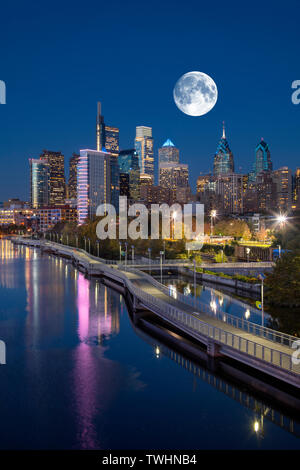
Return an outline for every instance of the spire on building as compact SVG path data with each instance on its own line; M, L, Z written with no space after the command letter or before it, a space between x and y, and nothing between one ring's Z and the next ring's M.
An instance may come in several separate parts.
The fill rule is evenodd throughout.
M223 121L223 131L222 138L225 139L226 139L225 130L225 121Z
M175 147L175 146L171 140L169 139L167 139L163 145L162 147L166 147L168 146Z

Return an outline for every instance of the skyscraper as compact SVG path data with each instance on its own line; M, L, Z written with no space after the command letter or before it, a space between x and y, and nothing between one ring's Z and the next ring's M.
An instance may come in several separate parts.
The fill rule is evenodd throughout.
M253 165L253 169L249 176L250 181L256 181L257 177L260 173L264 171L267 172L271 172L273 167L272 164L270 152L268 144L262 138L261 140L256 147L255 152L255 161Z
M68 198L71 199L77 199L77 166L79 159L79 155L75 153L73 153L73 154L69 161L69 169L68 190Z
M139 165L141 173L150 175L152 178L153 183L154 181L154 160L153 147L152 128L144 126L137 126L136 129L135 148L139 157Z
M179 163L179 148L178 150L170 139L167 139L161 148L159 148L159 168L161 163Z
M225 126L223 122L223 132L222 137L219 142L216 153L214 157L214 163L213 174L216 176L222 175L234 172L234 158L229 146L225 133Z
M107 126L105 124L105 142L104 146L107 151L114 155L118 155L119 151L119 130L117 127Z
M109 159L110 163L109 166L110 176L109 174L110 186L110 193L111 191L110 201L115 207L118 213L119 193L119 167L118 163L119 143L119 129L115 127L110 126L106 126L104 121L104 117L101 113L101 104L102 103L98 102L97 110L96 129L96 147L98 152L108 152L110 156Z
M177 201L177 192L178 188L189 188L189 169L187 164L173 163L160 163L159 181L159 185L164 188L167 188L171 190L171 195L172 201Z
M96 213L97 208L100 204L111 203L111 182L110 159L111 155L106 152L86 149L84 150L80 150L80 155L77 167L77 201L78 223L80 224L84 223L87 218L92 218Z
M46 160L38 159L29 159L30 165L30 184L31 202L31 206L36 209L41 208L49 204L50 189L50 168L48 163Z
M243 214L243 174L229 173L225 175L219 175L216 179L216 192L219 197L219 209L221 213L228 214Z
M97 102L97 108L96 129L96 147L97 151L102 151L103 147L105 147L105 128L104 117L101 113L101 102Z
M50 193L49 204L52 206L59 206L65 204L65 184L64 161L64 155L60 152L56 152L52 151L44 150L40 157L41 160L45 160L49 164L50 172Z
M276 197L275 201L276 205L275 206L278 212L289 212L291 208L292 202L292 173L290 169L286 166L285 166L273 171L272 174L273 181L275 185Z
M120 181L121 186L121 181L123 185L122 192L120 187L120 194L125 195L133 201L139 200L140 194L140 175L139 160L138 155L135 149L126 150L120 151L118 161L119 159ZM125 194L126 190L126 185L128 185L127 194ZM125 176L127 174L128 178Z
M293 177L293 201L296 205L297 208L300 208L300 168L298 167L295 172L294 176Z

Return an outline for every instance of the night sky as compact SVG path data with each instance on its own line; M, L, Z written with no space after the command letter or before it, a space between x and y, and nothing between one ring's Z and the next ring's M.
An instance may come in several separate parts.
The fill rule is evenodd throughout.
M248 172L254 160L254 148L262 136L269 143L274 169L287 164L293 169L300 164L300 106L291 103L291 82L300 78L299 46L300 42L300 1L278 2L265 1L237 2L225 0L221 2L183 1L87 1L81 3L60 1L42 2L2 2L0 14L0 79L7 83L7 105L0 105L0 141L1 173L0 202L12 196L29 199L29 157L38 157L43 149L60 150L64 153L67 161L72 152L84 148L95 148L96 102L101 100L106 124L120 127L120 148L133 148L136 125L153 126L156 160L158 148L168 137L179 147L181 162L189 164L193 192L198 174L212 169L213 158L221 133L222 121L225 120L228 139L235 158L236 171ZM218 102L212 111L202 117L189 117L178 110L173 100L173 88L180 75L192 70L199 70L211 76L217 84L219 95Z

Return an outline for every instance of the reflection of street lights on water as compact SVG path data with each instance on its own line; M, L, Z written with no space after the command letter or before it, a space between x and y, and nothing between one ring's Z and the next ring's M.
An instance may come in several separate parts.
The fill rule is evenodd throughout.
M248 320L250 316L250 311L248 308L245 312L245 314L244 314L246 319Z
M217 309L217 305L215 300L212 300L210 303L210 307L213 312L216 313Z
M156 345L155 352L157 358L158 358L160 354L160 348L157 346Z

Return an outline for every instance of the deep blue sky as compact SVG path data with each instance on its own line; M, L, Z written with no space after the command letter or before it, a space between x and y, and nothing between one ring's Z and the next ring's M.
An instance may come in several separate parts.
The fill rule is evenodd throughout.
M228 139L235 158L236 170L248 171L253 162L255 146L262 136L269 143L275 168L286 164L293 168L300 165L299 135L300 131L300 105L296 106L291 103L291 82L300 78L299 48L300 44L300 1L279 2L269 1L234 2L229 0L211 2L196 0L174 1L85 1L80 3L60 1L42 2L6 2L1 4L0 49L0 79L5 80L7 87L7 105L0 105L0 144L1 172L0 201L12 197L29 198L29 157L38 157L43 148L63 151L66 158L81 148L95 148L95 129L96 101L101 100L106 123L120 127L120 148L132 147L136 125L148 125L153 127L156 157L158 148L169 136L180 149L182 162L189 163L193 191L198 172L211 169L213 158L221 132L222 120L226 122ZM177 80L182 74L194 70L199 70L211 76L218 86L219 98L215 108L205 116L189 117L178 110L173 101L172 91Z

